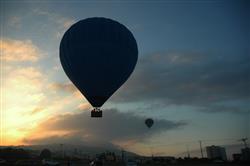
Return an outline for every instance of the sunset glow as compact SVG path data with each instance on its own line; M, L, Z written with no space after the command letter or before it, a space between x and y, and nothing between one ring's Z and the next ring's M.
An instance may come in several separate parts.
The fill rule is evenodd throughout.
M74 1L70 2L60 1L54 2L44 1L10 1L2 0L0 9L1 13L0 22L1 26L0 45L1 75L1 146L14 145L59 144L72 144L110 146L149 156L153 154L160 155L185 156L188 146L193 156L200 156L198 140L202 140L204 147L213 144L227 146L232 145L243 146L236 140L250 136L250 91L249 24L246 23L249 17L246 8L243 3L220 1L208 1L193 3L180 3L173 1L140 2L124 1L86 2ZM59 58L59 47L62 36L69 27L78 21L90 17L107 17L121 22L133 33L138 44L139 54L139 59L134 71L128 81L102 106L104 118L96 119L90 118L90 112L93 108L67 77L61 65ZM155 124L149 130L144 123L145 118L154 118Z

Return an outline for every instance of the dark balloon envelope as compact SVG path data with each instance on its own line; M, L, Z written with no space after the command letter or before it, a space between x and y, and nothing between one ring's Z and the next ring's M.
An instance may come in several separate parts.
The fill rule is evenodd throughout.
M153 119L149 118L145 120L145 123L148 128L151 128L152 127L154 123Z
M113 20L105 18L93 17L95 18L88 18L80 21L71 26L65 33L60 44L60 60L63 68L68 77L86 98L90 102L93 107L101 107L116 90L126 81L133 71L138 58L138 50L136 40L130 31L123 25Z

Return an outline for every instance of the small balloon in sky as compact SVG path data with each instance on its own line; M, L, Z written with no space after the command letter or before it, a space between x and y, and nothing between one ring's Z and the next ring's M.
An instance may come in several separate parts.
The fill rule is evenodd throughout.
M134 70L138 57L138 50L136 41L133 35L127 27L116 21L107 18L97 17L89 18L80 21L71 26L64 34L60 44L60 60L63 68L66 74L73 83L85 97L94 108L93 118L102 116L100 108L111 96L116 90L124 84ZM98 111L98 114L94 113Z
M153 119L149 118L145 120L145 123L148 128L151 128L152 127L154 123Z

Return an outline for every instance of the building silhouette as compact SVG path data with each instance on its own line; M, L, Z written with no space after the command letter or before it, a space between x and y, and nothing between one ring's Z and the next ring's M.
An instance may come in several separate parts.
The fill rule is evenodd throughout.
M207 146L206 148L207 156L209 159L213 159L213 160L217 159L226 161L227 159L225 148L219 146L215 146L213 145L211 146Z
M247 148L241 149L241 153L242 151L241 155L242 153L242 160L245 161L250 161L250 148L246 147Z

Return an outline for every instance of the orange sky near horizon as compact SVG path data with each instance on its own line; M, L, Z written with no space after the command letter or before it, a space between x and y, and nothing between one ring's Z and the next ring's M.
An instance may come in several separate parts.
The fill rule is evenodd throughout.
M84 101L79 93L80 92L76 92L71 95L64 97L57 95L58 91L54 88L53 84L48 82L48 76L44 73L35 65L44 55L41 50L30 41L29 40L25 41L8 39L0 39L1 61L2 64L1 69L2 77L1 94L2 99L1 103L2 111L1 109L2 121L2 145L18 145L23 144L22 140L26 137L44 120L60 111L64 107L60 103L69 104L75 102ZM90 105L84 105L84 102L80 104L76 105L76 107L88 108ZM51 97L56 100L46 100ZM53 70L52 72L47 74L53 74Z

